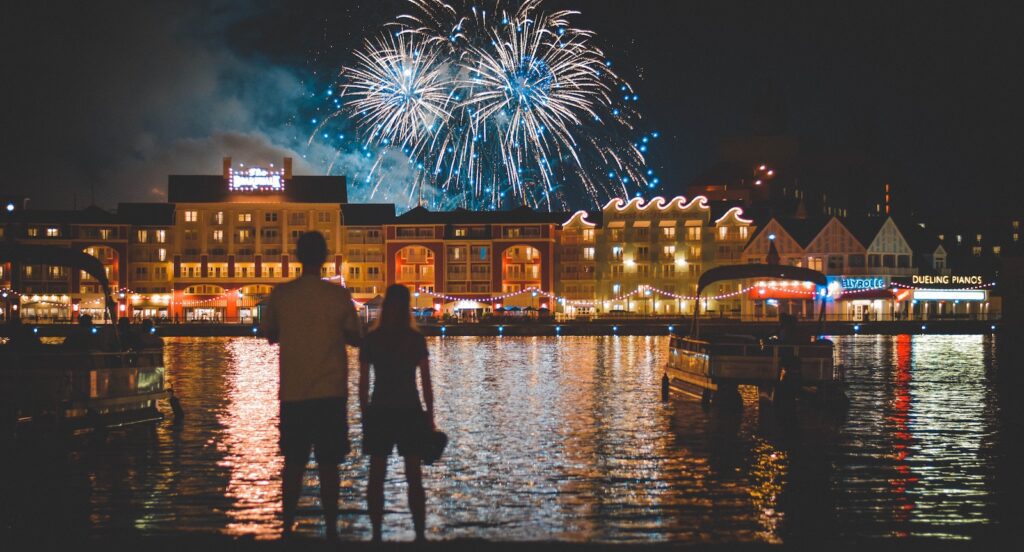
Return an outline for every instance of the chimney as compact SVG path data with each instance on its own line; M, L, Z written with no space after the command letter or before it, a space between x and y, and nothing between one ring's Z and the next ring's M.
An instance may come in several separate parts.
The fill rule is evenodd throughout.
M232 158L227 156L223 158L223 177L226 181L229 179L232 166Z
M290 180L292 177L292 157L285 157L283 161L283 167L284 173L283 178L286 180Z

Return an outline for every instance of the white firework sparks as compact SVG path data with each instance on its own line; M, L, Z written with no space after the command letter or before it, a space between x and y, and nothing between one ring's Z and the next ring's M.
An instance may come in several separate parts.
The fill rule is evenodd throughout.
M638 97L612 70L602 51L592 45L593 33L571 26L572 11L540 12L540 0L526 0L506 10L500 0L490 2L490 11L460 0L454 6L438 0L410 0L418 13L400 16L388 33L356 53L357 65L342 70L343 93L349 100L332 117L345 114L357 123L365 145L380 146L379 159L389 150L399 149L417 169L416 181L411 183L410 197L425 186L440 193L442 207L498 208L505 204L520 203L553 210L583 198L592 205L600 205L609 198L627 196L631 190L647 185L653 172L644 168L647 137L640 143L628 137L638 116L634 108Z

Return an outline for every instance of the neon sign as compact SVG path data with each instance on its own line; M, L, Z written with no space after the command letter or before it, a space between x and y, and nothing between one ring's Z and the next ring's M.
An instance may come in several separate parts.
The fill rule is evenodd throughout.
M845 290L865 290L882 288L886 286L885 277L840 277L840 286Z
M255 167L242 171L231 170L229 177L228 187L230 191L260 191L279 192L284 190L285 182L283 170L274 171Z
M968 285L979 285L983 284L983 280L982 276L941 275L912 275L912 284L917 284Z

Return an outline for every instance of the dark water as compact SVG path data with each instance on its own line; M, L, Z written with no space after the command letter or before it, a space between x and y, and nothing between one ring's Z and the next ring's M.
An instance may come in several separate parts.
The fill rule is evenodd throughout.
M705 411L693 400L657 401L667 339L659 337L431 338L439 426L448 432L451 444L442 462L426 469L430 533L435 538L479 537L492 539L589 541L784 542L810 537L885 537L930 536L954 539L1013 532L1021 479L1012 445L1019 427L1006 414L1019 411L999 375L1011 368L997 349L1008 345L991 336L861 336L836 339L839 358L847 368L851 406L844 420L806 413L797 423L782 424L769 412L759 412L754 394L746 393L742 413ZM181 430L164 423L155 429L111 434L107 441L24 446L3 455L4 530L90 535L197 531L274 537L278 532L280 457L277 450L276 348L254 338L168 339L166 354L168 376L189 416ZM344 539L368 539L370 530L363 499L367 461L360 455L353 376L351 420L354 450L343 470L341 531ZM400 463L394 458L387 488L386 540L412 538ZM300 503L300 532L323 534L313 470Z

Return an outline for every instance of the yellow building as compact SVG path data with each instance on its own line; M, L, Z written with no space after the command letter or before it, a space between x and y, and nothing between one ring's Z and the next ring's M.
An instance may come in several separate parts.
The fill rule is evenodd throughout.
M283 167L233 167L230 158L225 158L222 175L169 176L168 201L175 205L173 241L176 245L173 261L173 315L183 321L231 321L252 319L260 300L268 294L272 286L299 276L302 268L295 256L295 245L302 232L313 230L321 232L327 240L329 256L321 271L321 276L342 279L342 242L340 206L346 199L344 177L294 176L291 170L291 159L285 158Z

